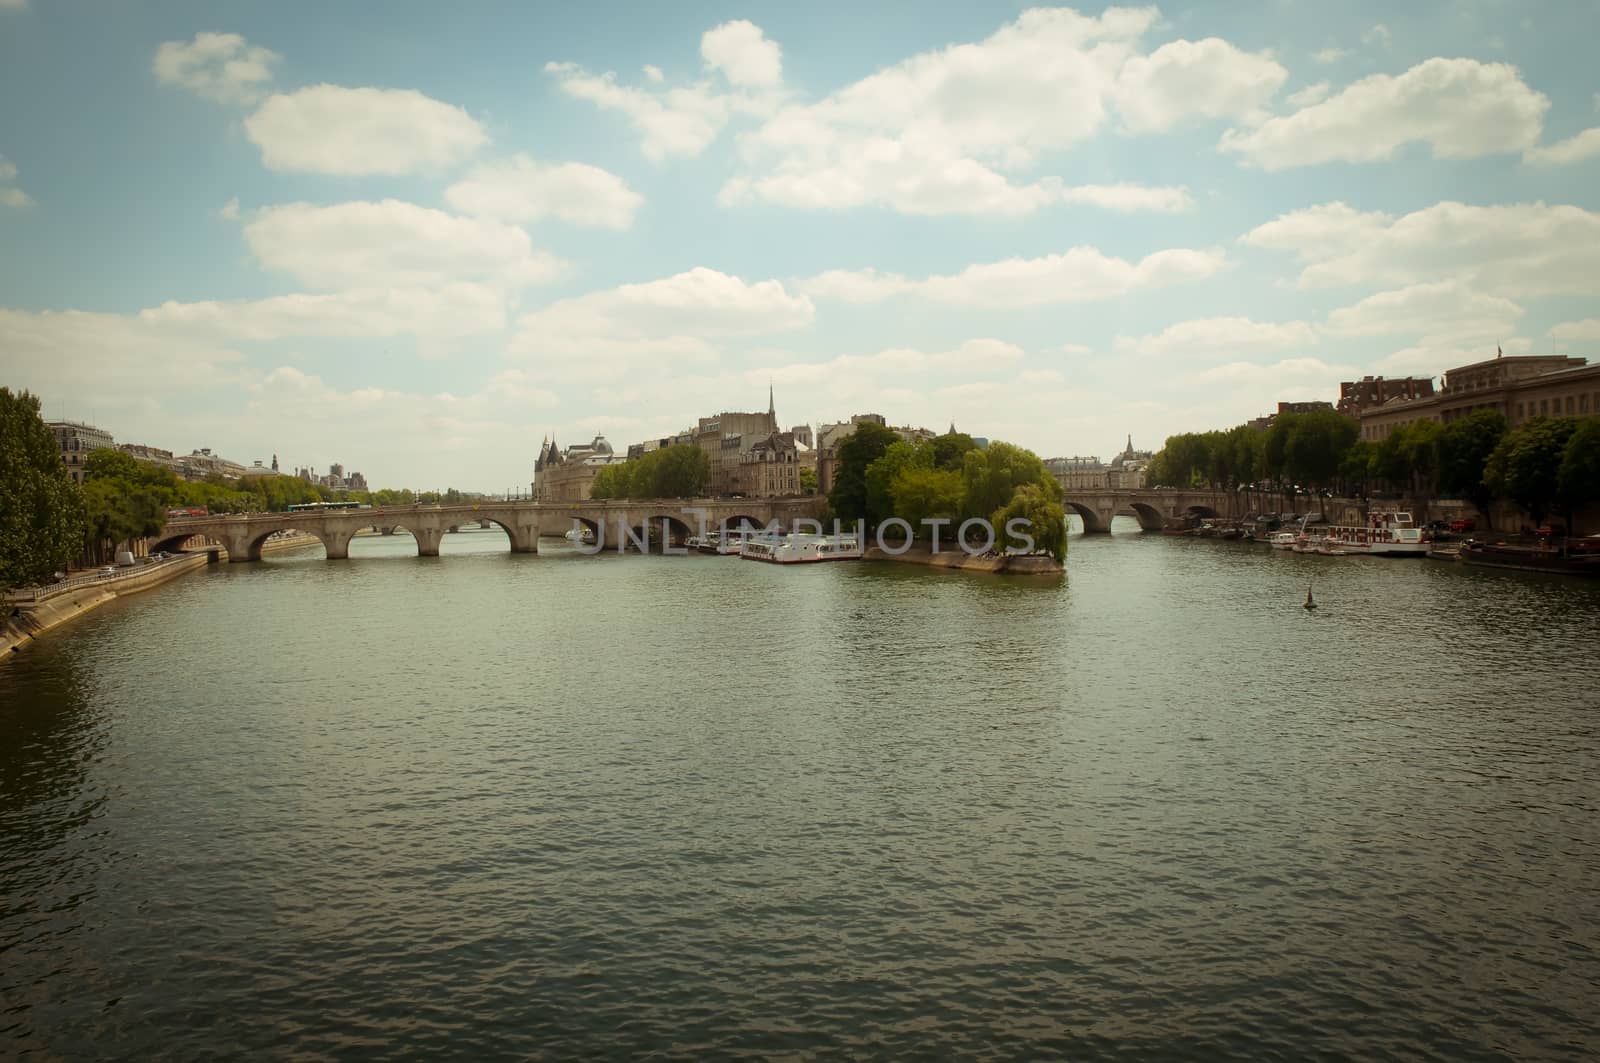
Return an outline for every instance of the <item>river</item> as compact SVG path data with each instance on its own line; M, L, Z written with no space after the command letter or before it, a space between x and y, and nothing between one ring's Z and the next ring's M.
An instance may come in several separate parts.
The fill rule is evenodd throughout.
M1600 652L1600 586L1413 560L1302 557L1239 544L1140 536L1119 521L1114 536L1072 539L1067 579L1041 583L877 562L779 568L714 557L580 556L558 545L515 557L498 530L447 535L441 558L417 559L409 537L356 539L349 562L325 562L319 546L247 566L219 566L86 616L0 664L0 1057L396 1056L405 1050L449 1057L954 1057L983 1059L1233 1057L1592 1058L1600 1049ZM1322 608L1300 608L1310 582Z

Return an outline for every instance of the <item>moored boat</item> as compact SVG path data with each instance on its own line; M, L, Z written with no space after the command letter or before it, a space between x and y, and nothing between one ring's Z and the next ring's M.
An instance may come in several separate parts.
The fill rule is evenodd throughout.
M742 558L781 564L803 563L860 559L863 553L862 541L855 535L826 535L793 533L786 535L756 535L746 538L739 552Z
M1461 544L1458 555L1460 561L1470 565L1587 576L1600 576L1600 536L1560 540L1542 540L1530 543L1496 542L1492 543L1469 538Z
M1277 531L1270 536L1269 543L1272 548L1286 550L1292 549L1298 537L1298 533L1293 531Z

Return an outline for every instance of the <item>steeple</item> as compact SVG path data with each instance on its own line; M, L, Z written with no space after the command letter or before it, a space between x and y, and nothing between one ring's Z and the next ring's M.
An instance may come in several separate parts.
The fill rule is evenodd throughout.
M279 473L279 462L276 454L274 453L272 457L271 468L274 473Z

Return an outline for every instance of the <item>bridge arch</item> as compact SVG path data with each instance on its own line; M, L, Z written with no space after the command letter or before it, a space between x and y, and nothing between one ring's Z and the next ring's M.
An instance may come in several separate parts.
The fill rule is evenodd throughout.
M1129 508L1133 511L1142 531L1159 531L1164 527L1165 519L1162 513L1155 507L1145 502L1134 501L1129 503Z
M1194 504L1186 507L1186 512L1192 515L1208 519L1217 519L1222 516L1216 509L1208 505L1202 504Z
M1078 515L1082 521L1084 534L1109 533L1109 524L1096 510L1084 503L1067 499L1063 504L1070 512ZM998 534L1002 529L997 529Z

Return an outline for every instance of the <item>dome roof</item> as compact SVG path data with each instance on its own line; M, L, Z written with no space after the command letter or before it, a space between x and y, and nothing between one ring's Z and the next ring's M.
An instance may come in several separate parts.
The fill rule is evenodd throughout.
M613 449L603 436L598 433L591 445L591 449L598 454L613 455Z

